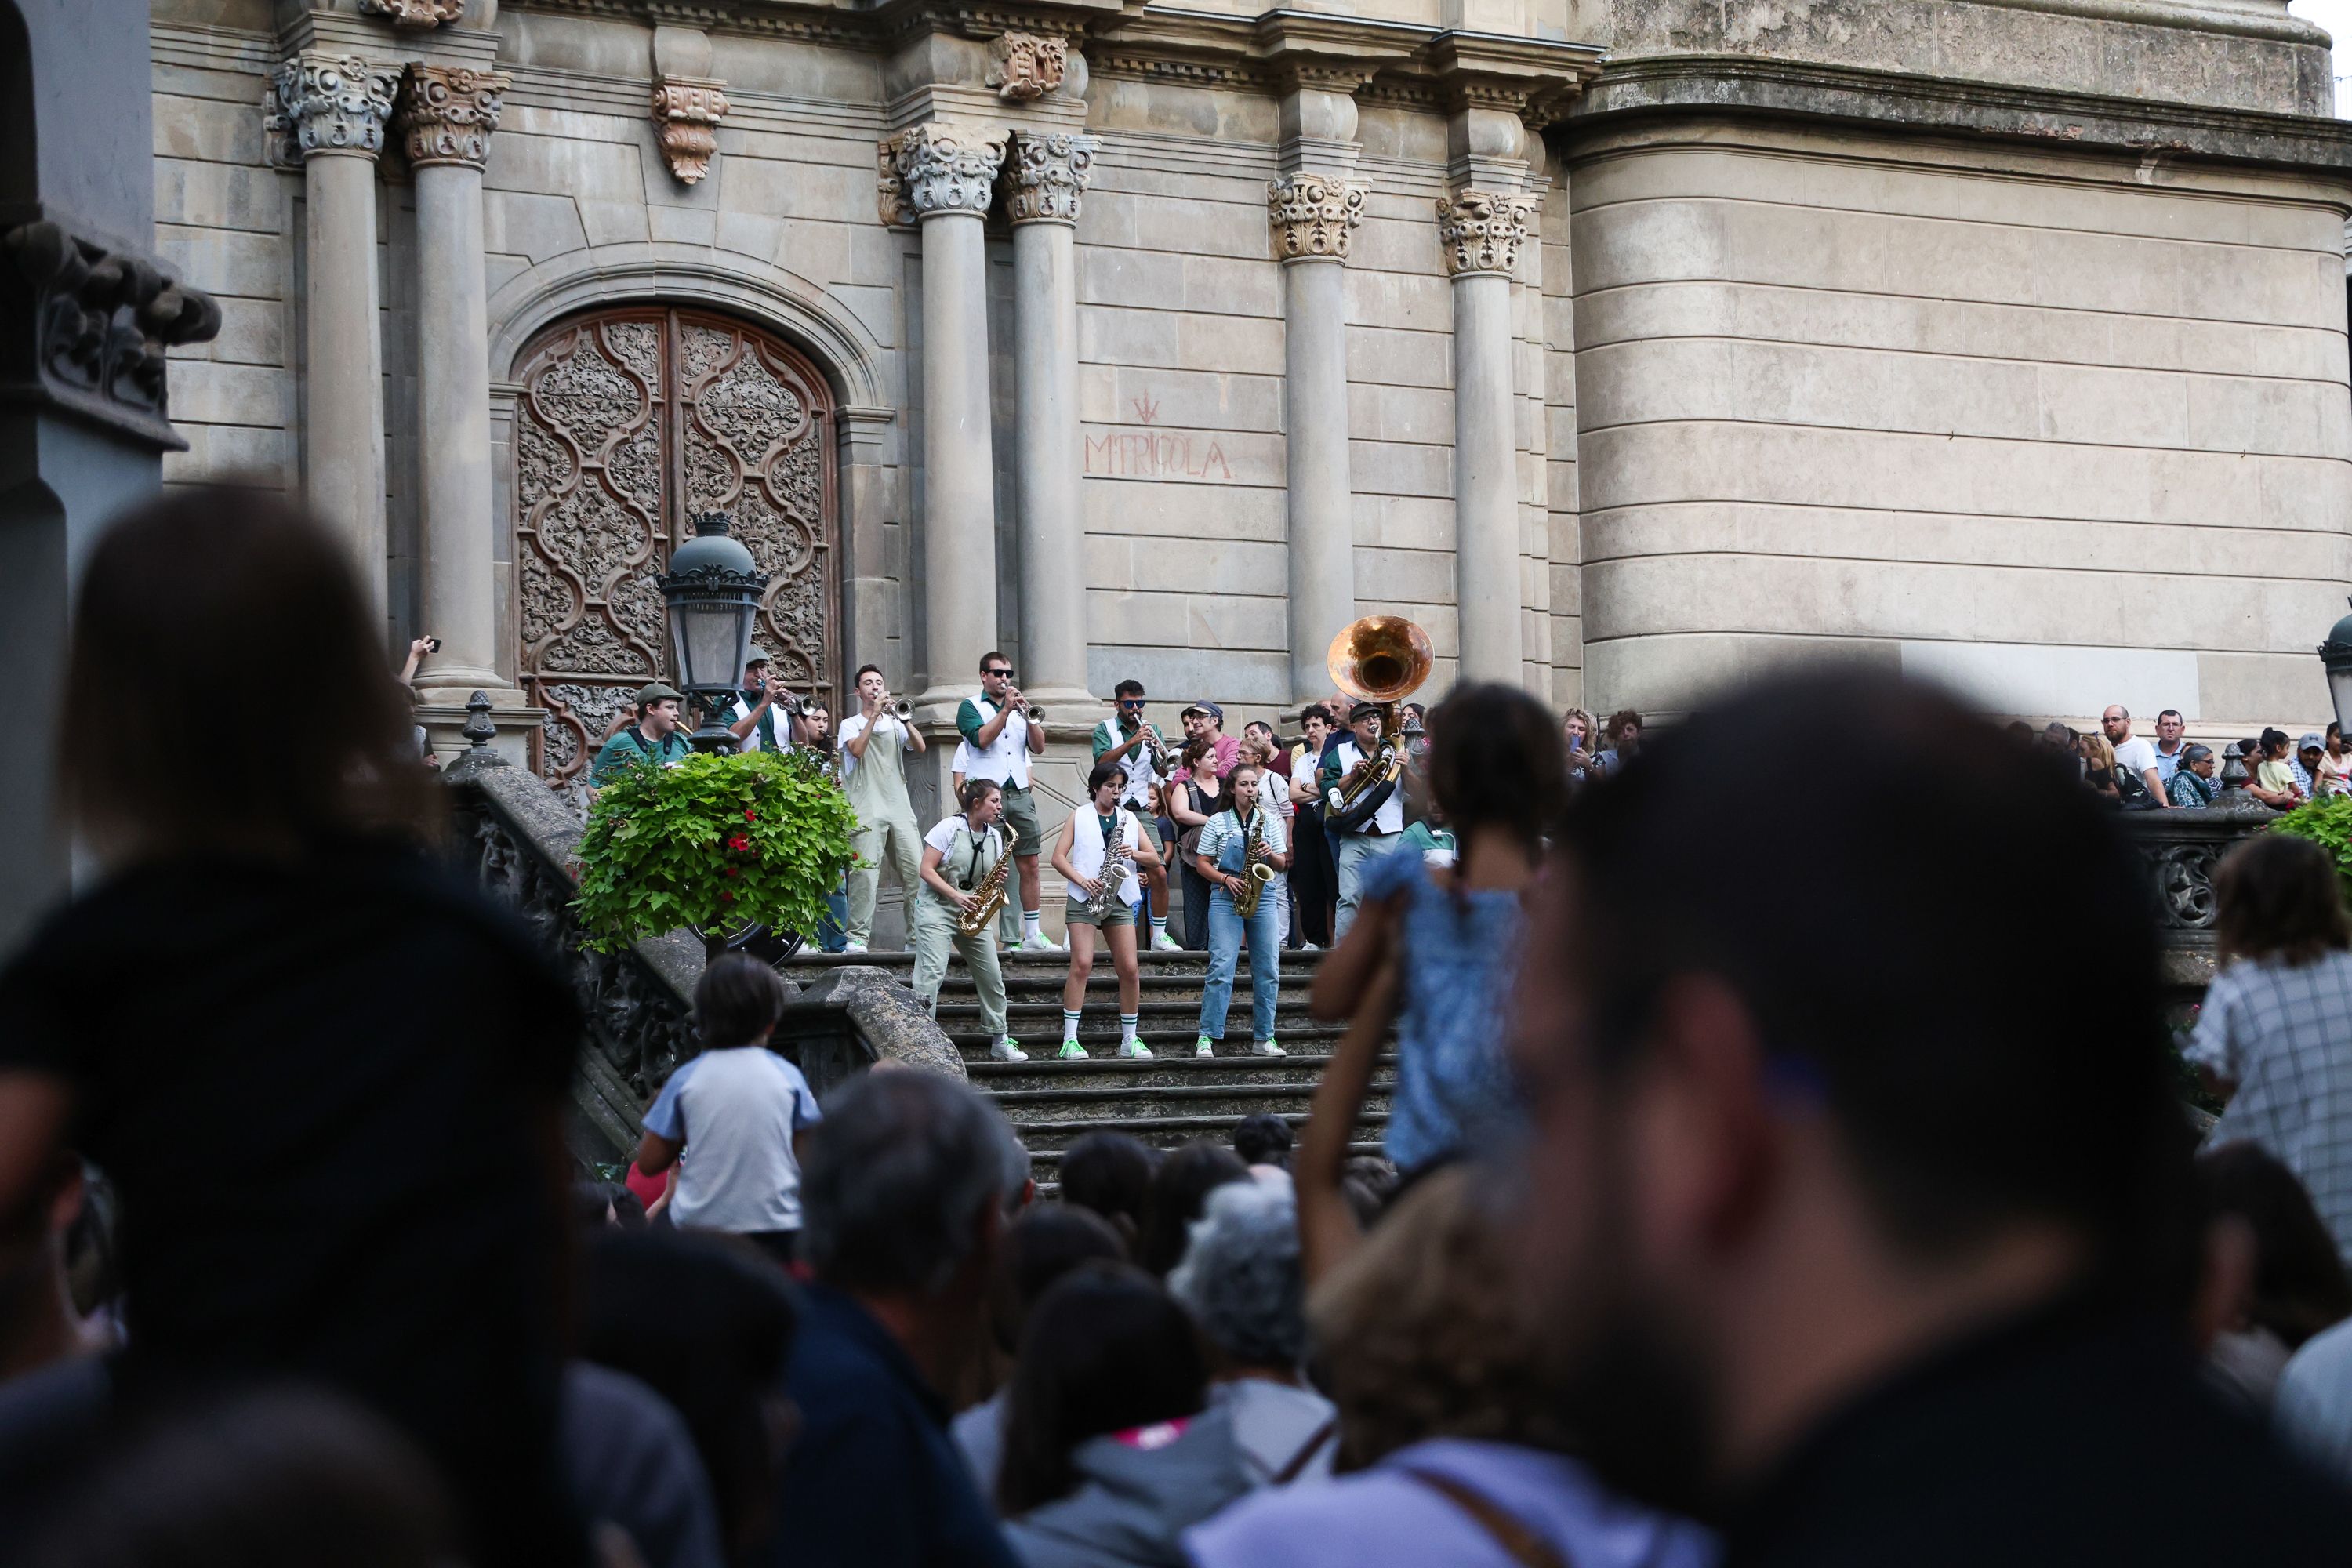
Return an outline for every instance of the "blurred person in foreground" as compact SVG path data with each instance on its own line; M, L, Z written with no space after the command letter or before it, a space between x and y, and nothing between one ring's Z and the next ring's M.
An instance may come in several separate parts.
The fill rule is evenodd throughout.
M404 704L340 540L275 496L214 488L150 502L112 527L91 551L79 588L62 714L108 716L60 737L60 803L103 873L44 923L0 979L0 1226L21 1227L56 1151L68 1142L106 1173L119 1194L127 1337L116 1392L127 1407L265 1377L316 1381L385 1415L442 1470L477 1566L575 1561L584 1548L556 1454L561 1279L570 1201L562 1120L583 1024L571 990L521 925L423 855L430 778L414 765ZM261 670L299 648L307 678L335 695L264 744L223 738L215 715L152 679L198 651L219 670Z
M2282 1372L2294 1353L2312 1338L2352 1314L2352 1282L2332 1238L2292 1172L2268 1152L2243 1141L2210 1147L2197 1157L2196 1171L2204 1232L2203 1258L2193 1321L2209 1375L2225 1391L2258 1414L2268 1414Z
M785 1381L803 1426L783 1473L769 1562L778 1568L908 1568L929 1564L1017 1568L950 1434L948 1396L984 1342L983 1313L1006 1222L1008 1131L994 1106L963 1084L921 1071L862 1074L832 1098L810 1142L803 1184L802 1259L812 1272Z
M1507 1238L1473 1172L1459 1166L1431 1174L1307 1298L1314 1356L1336 1406L1329 1483L1269 1486L1184 1536L1188 1560L1200 1568L1711 1568L1714 1552L1705 1531L1613 1498L1579 1460L1546 1377L1548 1333L1509 1289Z
M2301 1181L2342 1254L2352 1258L2352 922L2347 920L2341 882L2330 855L2315 842L2265 833L2248 839L2228 856L2214 876L2215 932L2221 968L2208 991L2184 1058L2227 1107L2212 1135L2217 1144L2244 1139L2274 1154Z
M2203 1385L2188 1333L2194 1254L2187 1133L2170 1089L2147 896L2133 852L2095 796L1937 690L1843 670L1763 681L1702 710L1570 810L1524 966L1516 1051L1537 1119L1520 1230L1530 1289L1560 1352L1561 1408L1604 1481L1721 1525L1730 1564L2339 1563L2352 1535L2352 1508ZM1765 798L1723 795L1706 760L1769 754L1787 735L1870 733L1877 760L1913 786L1793 816ZM1775 887L1769 916L1718 889ZM2104 1027L2080 1030L2072 1002L2099 997ZM2063 892L2019 903L2028 886Z

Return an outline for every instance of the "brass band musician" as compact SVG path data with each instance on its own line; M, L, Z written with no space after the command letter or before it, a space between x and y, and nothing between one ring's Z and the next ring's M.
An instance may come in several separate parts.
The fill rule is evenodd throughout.
M910 923L915 959L913 991L935 1014L950 950L962 958L973 979L984 1026L992 1036L991 1058L1002 1061L1025 1061L1027 1056L1007 1034L1006 994L999 963L996 933L991 923L971 932L963 929L963 919L1013 848L998 821L1003 808L1002 788L992 781L973 778L961 786L961 813L945 817L925 836L919 875L922 886L913 903Z

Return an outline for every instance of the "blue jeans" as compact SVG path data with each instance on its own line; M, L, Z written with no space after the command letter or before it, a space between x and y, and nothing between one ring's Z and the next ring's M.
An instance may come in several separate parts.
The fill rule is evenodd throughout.
M817 934L817 944L823 952L838 953L845 951L847 940L845 927L848 916L845 878L838 889L826 897L827 915L820 921Z
M1263 1041L1273 1038L1279 977L1280 919L1276 901L1270 892L1262 895L1257 909L1246 922L1236 911L1230 896L1221 889L1212 893L1208 908L1210 963L1204 985L1198 1033L1213 1039L1223 1039L1245 923L1248 936L1253 984L1253 1040Z

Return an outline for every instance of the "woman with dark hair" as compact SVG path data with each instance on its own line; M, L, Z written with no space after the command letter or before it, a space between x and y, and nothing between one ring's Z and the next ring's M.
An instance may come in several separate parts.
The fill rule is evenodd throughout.
M2216 932L2221 968L2207 993L2186 1058L2227 1107L2211 1137L2216 1144L2245 1139L2281 1160L2304 1185L2342 1253L2352 1257L2352 922L2347 922L2342 884L2329 853L2310 840L2271 832L2252 837L2231 853L2215 874Z
M1028 1568L1122 1568L1134 1564L1182 1563L1179 1534L1249 1489L1250 1480L1227 1411L1208 1409L1209 1363L1192 1320L1159 1285L1127 1265L1086 1264L1050 1289L1029 1317L1013 1384L996 1496L1010 1543Z
M1152 1148L1126 1134L1098 1131L1081 1137L1064 1152L1059 1167L1061 1202L1090 1210L1114 1227L1132 1257L1143 1229L1158 1155Z
M1227 1183L1249 1180L1249 1169L1232 1149L1203 1140L1182 1145L1161 1161L1153 1176L1135 1260L1156 1278L1164 1278L1183 1258L1192 1224L1202 1216L1210 1193Z
M1524 925L1523 900L1536 880L1546 834L1568 798L1562 731L1544 707L1525 693L1496 683L1458 688L1430 716L1429 789L1456 842L1454 865L1432 868L1422 856L1394 852L1365 870L1363 913L1317 974L1309 1004L1316 1017L1331 1020L1365 1013L1363 1026L1345 1037L1318 1092L1294 1172L1300 1176L1302 1223L1311 1234L1347 1218L1339 1196L1340 1165L1391 1006L1397 1028L1396 1083L1385 1152L1408 1178L1515 1129L1518 1101L1505 1057L1504 1017ZM1310 1279L1318 1260L1310 1244Z
M2206 1231L2205 1270L2196 1305L2196 1331L2212 1376L2257 1411L2267 1409L2281 1373L2294 1352L2315 1335L2352 1315L2352 1279L2304 1187L2282 1163L2252 1142L2233 1142L2207 1150L2196 1163Z
M79 584L62 710L60 823L94 854L103 872L41 928L0 980L0 1220L10 1225L68 1130L119 1193L127 1335L119 1384L124 1399L281 1377L321 1384L385 1415L439 1467L457 1503L467 1560L479 1564L568 1563L584 1548L557 1462L558 1316L571 1196L562 1124L583 1024L571 990L527 931L421 853L426 798L402 694L384 657L383 613L363 601L345 542L272 494L208 488L163 497L121 521L94 544ZM291 649L317 701L267 734L234 725L156 674L202 661L215 685L275 668Z

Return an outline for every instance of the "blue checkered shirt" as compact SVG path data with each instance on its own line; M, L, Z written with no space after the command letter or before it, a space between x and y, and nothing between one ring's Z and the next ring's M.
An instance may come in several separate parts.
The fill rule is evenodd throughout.
M2330 952L2311 963L2294 968L2274 961L2238 961L2219 974L2208 992L2187 1057L2239 1085L2210 1139L2214 1144L2242 1139L2255 1142L2284 1163L2302 1181L2343 1254L2352 1259L2352 952Z

